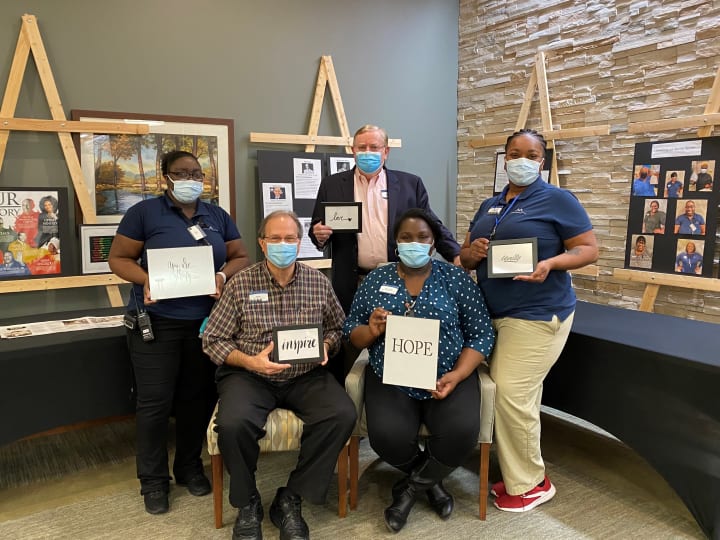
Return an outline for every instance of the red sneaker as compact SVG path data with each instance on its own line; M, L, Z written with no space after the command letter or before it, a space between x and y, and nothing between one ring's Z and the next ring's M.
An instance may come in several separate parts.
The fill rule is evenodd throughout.
M494 504L500 510L512 512L525 512L531 510L537 506L546 502L553 498L556 493L556 489L547 476L545 476L544 485L539 485L522 495L512 495L505 493L495 499Z
M506 494L506 490L505 485L503 481L500 481L493 484L490 491L490 494L495 497L500 497Z

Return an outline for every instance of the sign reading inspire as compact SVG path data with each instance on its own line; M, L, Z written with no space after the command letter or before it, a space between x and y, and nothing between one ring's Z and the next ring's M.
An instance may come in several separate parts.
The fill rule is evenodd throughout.
M432 390L436 388L440 320L388 315L386 327L383 376L383 383L416 388Z
M274 350L274 357L276 362L283 363L298 363L321 362L324 358L322 325L293 325L275 328L273 332Z

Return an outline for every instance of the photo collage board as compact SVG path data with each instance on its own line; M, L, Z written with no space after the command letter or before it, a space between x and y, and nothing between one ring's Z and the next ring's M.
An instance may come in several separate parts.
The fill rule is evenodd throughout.
M718 181L720 162L720 136L665 142L636 143L633 169L625 257L625 268L645 270L656 272L696 276L713 277L713 264L720 197L720 185Z
M257 154L258 172L258 188L259 216L264 217L276 210L287 210L295 212L304 228L298 259L304 260L325 258L324 252L313 245L308 235L316 198L322 178L329 175L351 170L355 165L353 155L337 153L317 153L259 150Z

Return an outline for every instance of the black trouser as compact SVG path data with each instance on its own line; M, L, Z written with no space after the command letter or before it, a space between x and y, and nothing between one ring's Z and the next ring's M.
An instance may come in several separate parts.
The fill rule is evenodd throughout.
M356 413L351 399L325 368L317 368L288 382L274 383L246 370L239 370L223 376L218 382L220 402L216 423L218 434L218 444L230 475L229 503L238 508L247 505L256 488L255 479L259 449L258 441L265 435L264 425L270 412L278 407L292 410L304 423L301 445L297 466L290 475L287 486L311 503L324 503L338 454L348 439L355 425Z
M474 373L457 385L453 392L444 399L417 400L409 396L396 386L384 384L368 364L365 373L365 404L369 441L374 451L386 462L408 474L419 457L418 434L420 425L424 424L431 433L426 443L426 450L434 459L447 466L458 467L477 445L479 430L479 390L477 377Z
M137 475L140 480L142 494L157 490L169 491L169 474L167 444L169 417L174 414L176 421L176 452L173 467L173 473L176 479L184 480L194 473L202 471L201 451L207 427L217 396L214 381L215 366L202 351L202 345L198 335L201 320L178 320L152 316L152 324L155 340L144 343L138 330L128 330L128 345L132 361L137 392L136 421L136 451Z

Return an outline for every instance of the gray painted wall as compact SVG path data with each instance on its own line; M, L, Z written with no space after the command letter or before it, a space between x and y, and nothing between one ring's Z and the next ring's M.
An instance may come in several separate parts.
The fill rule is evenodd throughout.
M6 85L23 13L35 14L66 114L77 109L231 118L235 121L236 208L239 226L249 246L253 244L257 220L255 205L255 153L262 146L249 144L249 132L306 133L320 56L332 55L351 132L364 123L384 125L391 137L403 139L403 148L391 151L388 166L422 175L434 209L454 231L457 154L456 140L458 39L458 2L443 0L367 0L358 3L333 0L213 0L201 3L184 0L126 0L114 2L94 0L26 0L0 3L0 84ZM71 186L56 135L15 132L10 136L0 186ZM103 291L71 291L3 295L4 316L35 313L41 305L52 311L104 305ZM16 117L50 117L34 64L28 65ZM328 91L321 120L320 134L340 135ZM268 148L302 151L302 147L264 146Z

